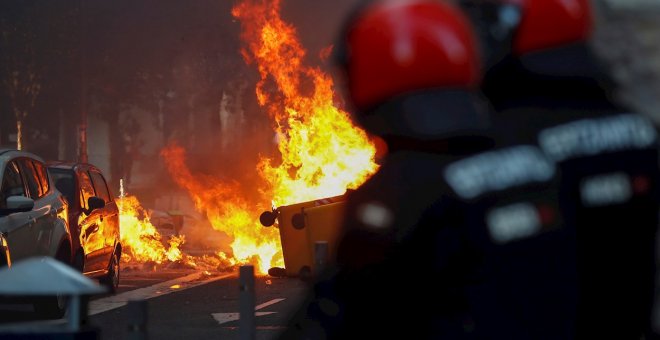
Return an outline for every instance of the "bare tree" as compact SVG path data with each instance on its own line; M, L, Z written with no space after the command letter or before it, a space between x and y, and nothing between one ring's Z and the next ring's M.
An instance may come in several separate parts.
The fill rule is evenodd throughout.
M5 74L3 78L3 82L8 92L11 107L16 119L17 147L20 150L24 148L24 123L29 113L34 107L41 88L41 74L37 65L34 44L35 36L29 21L8 23L4 19L1 23L2 44L1 48Z

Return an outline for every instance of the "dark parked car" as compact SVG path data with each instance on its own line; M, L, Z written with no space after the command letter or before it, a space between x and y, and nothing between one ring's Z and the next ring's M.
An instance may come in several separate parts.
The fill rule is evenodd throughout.
M121 248L119 211L115 200L101 171L91 164L54 162L48 164L48 171L52 178L56 188L65 195L70 207L68 216L73 242L72 265L88 277L97 279L114 293L119 285Z

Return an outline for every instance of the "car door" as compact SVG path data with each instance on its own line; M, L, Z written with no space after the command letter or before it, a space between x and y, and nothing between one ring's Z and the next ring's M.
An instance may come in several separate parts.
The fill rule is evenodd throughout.
M89 171L95 190L97 197L104 199L105 204L104 208L100 209L100 222L102 226L102 231L105 242L105 252L108 263L113 252L115 243L119 238L119 217L117 205L112 198L109 192L107 184L101 173L93 169Z
M89 212L88 199L96 195L92 182L86 169L80 169L76 171L78 183L80 199L80 203L82 212L79 217L80 239L85 255L85 261L84 272L87 273L105 269L105 241L100 223L100 217L101 213L100 209Z
M26 258L35 255L36 251L32 234L33 220L32 222L31 212L19 212L4 216L0 215L0 231L4 233L7 240L8 245L12 262ZM2 183L0 187L0 209L6 208L6 201L9 196L22 196L27 197L27 193L25 187L18 165L15 161L9 161L3 171L3 176Z
M29 213L33 223L31 230L31 235L35 249L34 255L41 256L55 255L50 253L50 250L56 248L52 246L54 230L56 223L56 214L53 208L53 202L48 202L45 197L49 189L45 184L40 171L37 167L38 162L43 169L43 165L37 161L29 158L22 158L18 160L19 167L28 190L28 196L35 201L33 210Z

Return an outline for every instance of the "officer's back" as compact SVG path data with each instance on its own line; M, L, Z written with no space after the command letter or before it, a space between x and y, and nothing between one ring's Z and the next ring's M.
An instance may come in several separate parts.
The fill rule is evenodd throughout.
M442 255L437 270L459 266L460 270L446 277L458 283L463 300L464 315L454 320L436 314L438 326L450 321L455 325L449 338L504 339L566 339L572 336L576 303L576 274L573 232L564 225L557 203L559 176L553 163L535 145L520 145L501 147L450 163L443 171L443 175L452 193L443 201L453 201L453 205L442 202L430 212L442 227L437 231L440 236L448 229L456 229L451 237L437 237L438 243L436 251ZM461 244L460 251L453 253L446 252L458 240ZM437 211L447 215L438 220ZM444 335L440 326L434 334Z
M351 18L338 49L345 59L342 64L345 68L351 100L356 109L354 117L363 128L386 142L388 150L377 173L359 188L348 195L343 237L337 249L338 271L316 285L316 301L310 304L307 316L318 322L329 337L338 338L368 336L376 338L383 336L391 337L412 336L423 330L429 336L428 300L447 280L436 278L431 270L435 245L431 240L417 237L419 222L427 208L449 191L441 173L444 166L451 162L492 147L494 141L484 132L489 118L474 94L481 76L479 58L475 39L466 20L457 8L441 2L418 0L373 2L357 10ZM337 312L332 316L324 312L324 305L337 305ZM445 300L436 307L446 310L450 301ZM439 34L452 41L449 45L437 38Z
M533 143L539 145L550 159L556 162L562 176L560 195L561 209L568 227L576 229L579 280L580 284L576 335L581 339L603 336L618 338L638 338L648 327L653 297L655 266L655 240L658 221L658 163L656 130L647 118L618 106L611 101L610 80L599 68L587 45L591 26L591 12L587 1L571 1L572 6L565 6L555 0L526 0L519 6L506 6L509 1L498 1L503 4L495 18L508 18L506 24L500 20L496 25L511 29L511 38L503 53L495 48L492 57L501 59L490 69L485 78L483 90L494 106L501 134L511 143ZM549 12L554 12L552 27L547 26L550 22L541 18ZM477 25L487 22L482 15Z
M564 228L557 204L557 171L534 145L498 146L491 133L482 131L485 116L474 94L474 86L478 78L474 57L477 53L463 17L449 5L431 1L398 1L366 6L347 32L349 90L359 110L356 118L368 131L387 141L390 150L377 174L348 196L344 236L337 250L339 267L315 284L315 291L294 319L284 337L300 337L326 335L332 338L366 337L379 338L495 338L518 339L566 338L570 334L575 306L575 260L572 234ZM446 40L437 40L438 33L459 44L445 44ZM397 44L378 49L388 38Z

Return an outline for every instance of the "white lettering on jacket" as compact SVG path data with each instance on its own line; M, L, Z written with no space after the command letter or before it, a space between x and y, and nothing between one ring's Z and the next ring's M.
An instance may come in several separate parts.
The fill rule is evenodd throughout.
M558 162L572 158L582 156L596 155L605 152L614 152L622 150L648 147L656 141L657 135L655 128L646 118L635 114L627 114L598 119L585 119L549 128L541 131L538 138L540 147L545 151L550 158Z
M589 177L581 181L580 186L580 190L581 200L585 207L594 207L618 204L624 203L630 200L633 195L633 191L630 177L622 172L613 173Z
M538 212L533 204L526 202L521 202L494 209L488 212L486 219L487 224L492 240L498 244L503 244L515 240L528 237L538 233L541 229L541 220Z
M484 153L457 161L446 167L444 171L445 179L454 191L461 197L465 199L472 199L484 193L500 190L536 181L540 182L550 179L555 173L554 165L544 156L540 149L534 146L522 145Z

